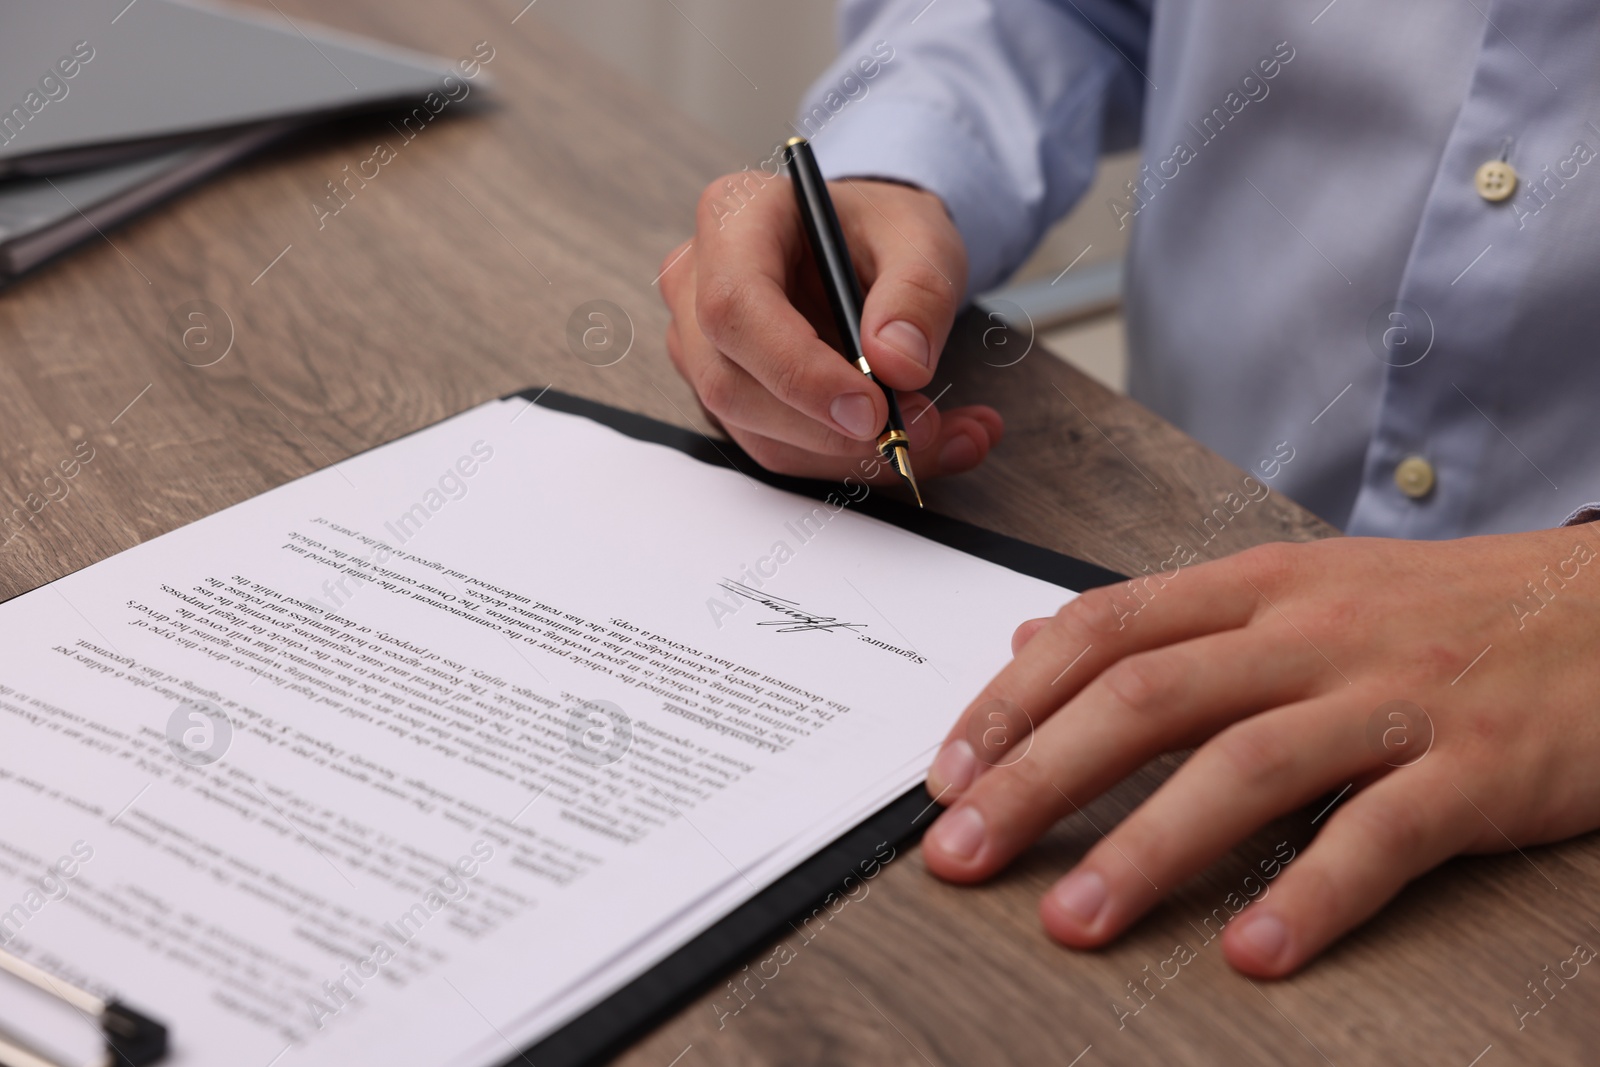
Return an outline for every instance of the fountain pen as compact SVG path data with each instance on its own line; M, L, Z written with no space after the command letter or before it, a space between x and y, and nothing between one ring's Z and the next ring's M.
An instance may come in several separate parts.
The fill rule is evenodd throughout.
M865 357L860 332L863 293L847 247L834 206L808 140L797 136L786 141L784 158L807 236L844 348L842 355L883 391L888 407L888 420L876 443L879 452L907 482L919 507L924 506L909 458L909 439L894 390L878 381Z

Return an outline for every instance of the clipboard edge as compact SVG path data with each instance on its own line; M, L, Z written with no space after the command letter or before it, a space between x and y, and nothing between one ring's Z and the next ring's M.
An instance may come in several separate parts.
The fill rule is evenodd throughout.
M936 542L1010 569L1078 592L1129 580L1126 576L1102 566L891 498L885 491L875 491L848 507ZM531 388L503 396L502 400L522 399L559 412L585 417L633 438L670 447L711 465L732 469L765 484L821 501L839 490L836 483L775 474L761 467L731 440L714 441L697 432L599 402L548 388L541 390Z

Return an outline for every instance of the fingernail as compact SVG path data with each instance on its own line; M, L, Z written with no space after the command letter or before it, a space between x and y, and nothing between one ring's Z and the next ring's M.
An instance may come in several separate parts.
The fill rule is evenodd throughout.
M878 331L878 339L891 348L925 367L931 364L931 346L926 336L915 325L903 320L897 320L887 324Z
M1260 962L1270 964L1276 963L1288 943L1288 930L1282 920L1269 913L1247 917L1237 936L1242 945Z
M959 473L975 467L980 461L979 448L968 433L960 433L947 440L940 453L939 466L942 473Z
M969 860L976 854L982 843L985 835L984 821L981 814L973 807L962 807L947 813L938 820L929 833L939 850L958 860Z
M948 789L958 794L965 790L971 782L977 770L977 761L972 748L965 740L955 740L945 745L938 754L929 771L928 782L936 796L940 796Z
M860 438L866 438L874 435L876 430L873 403L867 395L859 393L841 395L833 401L830 410L831 418L850 435Z
M1055 890L1055 899L1059 908L1083 927L1091 926L1103 907L1107 898L1107 888L1103 877L1097 872L1080 870L1070 874L1058 884Z

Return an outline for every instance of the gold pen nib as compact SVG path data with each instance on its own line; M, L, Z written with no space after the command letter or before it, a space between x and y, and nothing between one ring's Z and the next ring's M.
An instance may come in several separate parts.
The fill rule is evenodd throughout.
M912 490L919 508L925 507L922 497L910 463L908 447L902 445L896 445L893 450L895 463L900 473Z

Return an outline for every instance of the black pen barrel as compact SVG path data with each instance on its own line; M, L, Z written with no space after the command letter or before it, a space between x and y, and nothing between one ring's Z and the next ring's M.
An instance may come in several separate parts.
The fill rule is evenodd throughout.
M860 318L864 298L833 203L810 146L804 139L794 138L787 144L786 161L801 217L841 339L845 346L844 354L849 361L859 363L864 356L860 338Z
M886 398L889 410L888 430L904 432L904 424L894 391L877 382L865 357L861 340L860 325L864 296L832 200L809 143L804 138L794 137L786 145L785 162L794 190L802 221L844 349L842 354L880 387Z

